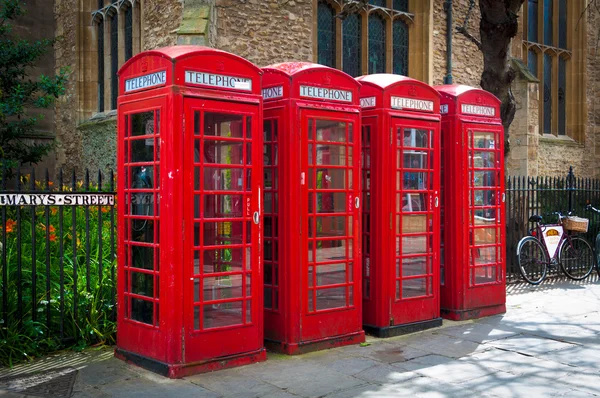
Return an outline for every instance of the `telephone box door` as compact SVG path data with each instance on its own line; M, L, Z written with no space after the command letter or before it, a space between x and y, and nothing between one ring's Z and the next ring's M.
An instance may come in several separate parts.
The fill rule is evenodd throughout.
M260 180L261 173L262 139L258 124L259 107L254 105L185 98L184 168L185 178L185 222L184 283L185 361L195 361L255 350L262 337L258 321L262 315L262 300L259 292L261 276L259 266Z
M389 237L394 240L388 247L394 251L393 258L395 265L390 279L393 284L391 291L394 292L391 310L391 320L396 324L413 322L423 319L431 319L438 316L439 284L439 175L439 122L416 122L402 118L392 117L392 149L391 163L388 168L393 173L389 179L395 183L390 184L393 205L391 221L394 233Z
M303 340L311 340L347 333L348 327L355 326L358 331L361 326L361 314L357 314L357 304L360 299L360 237L359 233L360 201L359 181L360 137L358 114L310 110L302 110L301 165L302 218L301 222L302 234L300 253L302 278L302 317L301 334Z
M504 277L503 273L504 233L504 204L503 179L502 127L497 125L471 124L463 124L468 161L466 174L463 178L465 182L464 186L468 187L468 234L467 238L468 262L468 268L465 281L468 285L466 300L466 308L476 308L495 305L503 301ZM482 287L493 288L494 284L498 286L499 294L494 294L492 290L485 294L477 293L477 288Z

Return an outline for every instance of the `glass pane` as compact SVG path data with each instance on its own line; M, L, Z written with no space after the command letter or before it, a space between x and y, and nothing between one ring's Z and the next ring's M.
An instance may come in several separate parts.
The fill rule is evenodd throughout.
M131 163L142 162L154 162L154 148L155 138L148 138L146 139L138 139L130 141L131 145Z
M479 267L474 269L473 271L475 275L475 284L480 284L487 283L496 282L496 266L490 267Z
M340 145L316 145L316 164L321 165L328 165L345 166L350 163L350 159L352 155L352 148Z
M243 191L243 169L232 169L222 168L204 167L204 190L226 190Z
M428 152L426 152L407 150L409 151L398 151L398 158L397 167L412 168L417 168L421 169L426 168L431 168L431 165L428 164ZM404 161L402 163L402 157Z
M418 215L402 215L402 234L413 233L424 233L429 231L428 222L428 217L424 214Z
M237 244L243 244L243 222L228 222L207 222L203 223L204 228L203 231L203 241L205 246L215 246ZM199 225L202 223L195 223L195 233L199 233L200 230Z
M346 251L346 240L328 240L324 241L316 241L316 262L326 262L338 260L343 260L347 258Z
M134 216L154 216L154 200L155 194L151 193L138 192L130 193L131 199L131 203L130 214Z
M317 213L341 213L346 212L346 193L340 192L333 193L316 193L316 209ZM309 212L312 212L312 192L309 196Z
M242 286L242 274L234 275L218 277L205 277L203 283L203 292L202 296L205 302L208 301L243 297Z
M204 128L203 132L205 136L211 136L235 138L243 138L243 116L239 115L205 112L204 115Z
M396 200L396 212L409 212L426 211L427 207L424 194L412 193L414 194L406 194L402 195L397 193Z
M319 1L318 6L317 24L318 34L318 63L326 66L335 67L335 11L326 1Z
M110 43L111 53L110 57L111 69L111 76L116 77L120 65L119 64L118 54L119 54L119 37L118 17L119 13L115 12L110 19ZM117 105L118 92L119 82L119 78L112 78L111 83L111 109L116 109Z
M528 49L528 67L530 72L536 77L538 76L538 56L536 52L530 49L529 51Z
M313 229L312 222L309 221L309 236L318 238L323 237L327 237L346 236L346 216L320 216L318 217L314 217L316 225L316 229L314 232Z
M402 280L402 298L408 298L412 297L423 296L427 294L427 282L428 278L419 278L415 279Z
M393 22L393 73L401 75L408 75L408 46L409 32L407 24L403 21L398 19Z
M404 129L402 136L400 134L400 129L398 129L398 134L397 138L398 140L397 145L406 147L429 148L431 147L429 132L428 130L414 129ZM402 141L400 141L401 138L402 137Z
M393 0L393 9L398 11L407 12L408 12L408 0Z
M544 44L549 46L553 46L553 0L543 0L544 7L543 11L544 17L544 22L543 20L544 25L543 29L544 37Z
M154 251L153 247L131 246L131 267L152 270L154 267Z
M479 245L496 244L496 228L478 228L474 230L475 241L473 245Z
M125 11L125 61L129 60L133 54L133 7L129 6Z
M431 251L428 243L428 236L406 236L402 238L402 255L411 254L417 254L426 253Z
M152 274L148 274L136 272L130 272L131 282L131 293L149 297L154 297L154 278Z
M474 206L491 206L495 205L495 201L496 191L494 190L474 190Z
M496 263L497 259L496 258L496 248L494 245L493 247L473 248L470 252L470 263L475 265L484 264Z
M369 0L369 3L373 5L381 7L385 7L386 5L386 0Z
M565 49L567 48L567 9L566 0L559 0L559 19L558 23L559 23L558 27L559 31L559 42L558 47Z
M153 304L152 302L135 298L131 298L131 319L140 322L153 325Z
M403 188L413 190L422 190L427 189L428 179L428 175L431 173L417 172L405 172L402 174L403 180ZM416 162L416 160L413 161Z
M346 283L346 263L340 263L338 264L331 264L318 266L316 267L317 273L317 286L340 284Z
M549 54L544 54L544 87L543 85L544 93L543 92L544 105L543 130L544 134L552 134L552 66L552 58Z
M204 213L204 217L209 218L218 218L243 217L243 195L215 195L203 195Z
M158 180L154 175L154 166L135 166L130 168L131 172L131 184L130 188L135 189L149 189L158 187Z
M343 50L343 59L342 61L343 71L353 77L357 77L362 75L362 67L361 63L362 57L362 40L361 36L362 26L362 19L360 15L356 14L350 14L342 22L343 40L342 48Z
M209 164L228 164L243 165L243 143L207 140L204 143L204 151L203 162Z
M341 122L329 120L316 120L316 140L324 142L333 142L346 143L346 122Z
M235 272L243 270L242 263L243 250L239 248L222 248L218 249L205 249L203 257L203 273L228 272Z
M131 136L154 135L154 111L148 111L150 112L139 113L131 115Z
M371 14L369 17L369 24L368 29L369 33L368 42L368 48L369 52L368 56L369 74L380 73L385 73L386 67L386 43L385 20L379 14Z
M558 107L559 105L558 114L558 135L566 135L566 69L567 67L566 62L563 58L559 58L559 67L558 86L559 84L558 93Z
M203 328L206 329L242 324L243 322L242 301L235 302L203 305L203 311L204 315L203 320Z
M321 310L344 307L346 306L346 287L338 287L340 288L322 289L316 291L316 301L317 299L316 308L317 310Z
M266 285L263 289L264 299L264 308L268 309L272 309L273 307L272 288L270 287L266 287Z
M412 257L402 259L402 272L404 277L411 276L421 275L426 274L430 271L432 266L430 257Z
M471 174L472 181L472 185L476 187L493 187L497 186L496 176L497 176L496 171L476 171Z
M528 41L533 42L538 42L538 0L528 0L528 8L527 35Z
M495 148L495 134L490 132L475 132L474 134L473 147L476 148L492 149Z
M496 225L496 209L480 209L474 211L474 221L475 225Z
M99 23L96 30L97 40L97 87L98 93L97 97L98 107L98 112L104 112L104 102L105 98L104 83L104 64L105 60L104 43L104 20L102 19Z
M130 221L131 240L133 241L149 243L154 243L154 220L149 220L131 219Z
M496 164L496 152L482 151L474 151L473 168L495 168Z

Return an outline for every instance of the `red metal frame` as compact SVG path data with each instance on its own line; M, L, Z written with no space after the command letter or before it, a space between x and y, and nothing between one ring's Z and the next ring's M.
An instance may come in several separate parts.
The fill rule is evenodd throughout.
M124 200L118 207L118 336L116 356L171 377L176 377L254 362L266 359L263 341L261 189L262 185L262 107L260 69L240 57L213 49L193 46L179 46L139 53L120 69L120 93L118 109L118 196Z
M365 341L361 326L361 300L360 245L356 238L360 236L359 202L360 188L359 164L360 138L360 109L358 105L358 82L342 72L319 65L307 63L284 63L264 68L263 83L265 136L265 181L266 227L265 252L271 251L270 260L265 263L265 296L270 297L265 306L265 334L267 347L290 354Z
M360 90L363 125L363 146L362 150L363 168L363 273L364 277L363 314L365 331L380 337L398 335L441 325L439 302L439 233L440 211L439 207L440 137L439 93L424 83L403 76L387 74L375 74L356 78L362 85Z
M442 113L442 151L444 160L443 205L443 239L444 255L442 268L441 303L442 316L456 320L476 318L505 312L506 293L505 286L506 264L504 166L504 135L500 117L500 101L491 94L483 90L461 85L436 86L441 95Z

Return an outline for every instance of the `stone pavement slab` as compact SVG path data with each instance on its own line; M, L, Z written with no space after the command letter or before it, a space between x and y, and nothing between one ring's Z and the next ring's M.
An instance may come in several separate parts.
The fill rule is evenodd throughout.
M600 283L597 278L585 282L553 281L534 288L528 285L512 285L508 286L507 313L482 319L461 322L445 321L442 327L409 335L384 339L368 337L368 345L337 348L293 357L269 353L267 362L174 380L165 378L115 359L110 348L74 353L63 353L11 369L0 369L0 378L68 366L78 369L77 379L73 387L73 397L143 397L267 397L271 398L308 397L342 398L419 397L561 397L571 398L600 396ZM0 398L25 396L0 390Z

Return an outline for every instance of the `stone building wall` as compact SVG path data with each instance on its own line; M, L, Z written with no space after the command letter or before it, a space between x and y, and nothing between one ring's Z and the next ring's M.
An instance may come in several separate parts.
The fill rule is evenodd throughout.
M453 63L453 83L479 87L480 79L483 68L483 57L478 48L463 35L454 31L452 36L453 44L452 65ZM443 84L444 77L446 74L446 13L444 10L444 1L434 0L433 47L433 84L438 85ZM469 0L453 0L453 27L462 24L467 14L469 6ZM479 38L479 25L480 21L479 12L479 7L477 4L472 13L469 24L469 32L475 37Z
M312 0L292 0L288 1L272 0L216 0L217 35L215 43L217 48L237 54L247 59L260 67L280 62L291 61L312 61L312 27L313 21Z
M143 51L177 44L177 31L180 26L182 18L183 4L184 0L143 0L142 5L142 43L141 47Z

